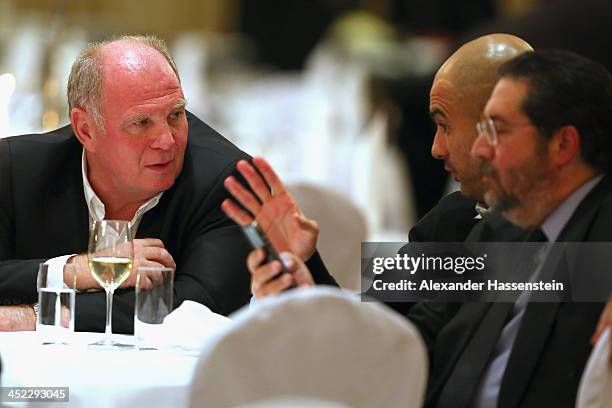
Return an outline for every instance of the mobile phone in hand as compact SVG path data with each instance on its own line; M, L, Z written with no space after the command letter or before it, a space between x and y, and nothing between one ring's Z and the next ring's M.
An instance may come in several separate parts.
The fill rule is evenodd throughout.
M264 263L268 263L275 260L279 261L281 265L281 272L272 278L270 279L273 280L279 277L284 273L291 273L286 268L276 251L270 243L266 236L259 227L257 222L253 221L252 223L242 227L243 232L251 245L254 249L263 248L266 254L266 259Z

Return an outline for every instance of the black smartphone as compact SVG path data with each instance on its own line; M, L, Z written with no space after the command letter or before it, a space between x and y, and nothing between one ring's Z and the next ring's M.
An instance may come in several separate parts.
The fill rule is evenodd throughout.
M270 279L272 280L277 278L284 273L289 273L289 272L284 265L278 254L259 227L257 222L253 221L252 223L242 227L243 232L251 245L254 249L263 248L266 253L266 259L264 263L268 263L275 260L279 261L281 265L281 272L272 278Z

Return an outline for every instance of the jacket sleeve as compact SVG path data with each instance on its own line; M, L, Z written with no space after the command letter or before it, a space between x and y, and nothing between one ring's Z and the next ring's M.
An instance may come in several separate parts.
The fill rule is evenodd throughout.
M39 264L45 261L44 259L18 260L14 259L15 234L13 216L14 207L12 193L10 145L6 139L0 139L0 306L31 303L36 302L36 280Z

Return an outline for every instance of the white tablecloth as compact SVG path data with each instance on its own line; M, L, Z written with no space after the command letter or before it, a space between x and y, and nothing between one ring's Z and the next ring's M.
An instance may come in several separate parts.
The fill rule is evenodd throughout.
M102 335L91 333L75 333L73 343L68 346L42 345L35 332L16 332L14 333L0 333L0 357L2 361L2 371L0 382L3 387L47 387L56 386L69 387L69 403L46 403L52 407L182 407L187 406L190 384L197 361L197 353L188 353L177 351L99 351L88 349L87 344L99 339ZM46 405L41 403L12 403L2 402L3 406L25 406L40 407ZM133 342L133 336L115 336L123 342Z

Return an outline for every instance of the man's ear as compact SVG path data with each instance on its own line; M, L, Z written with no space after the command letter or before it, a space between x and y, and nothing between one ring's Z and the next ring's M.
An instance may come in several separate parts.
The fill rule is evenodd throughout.
M551 156L555 164L560 167L564 167L575 158L580 156L580 135L577 129L572 125L565 125L555 131L550 141Z
M95 142L98 130L97 126L93 119L93 117L90 113L83 109L78 107L73 107L70 113L71 121L74 133L86 151L95 152Z

